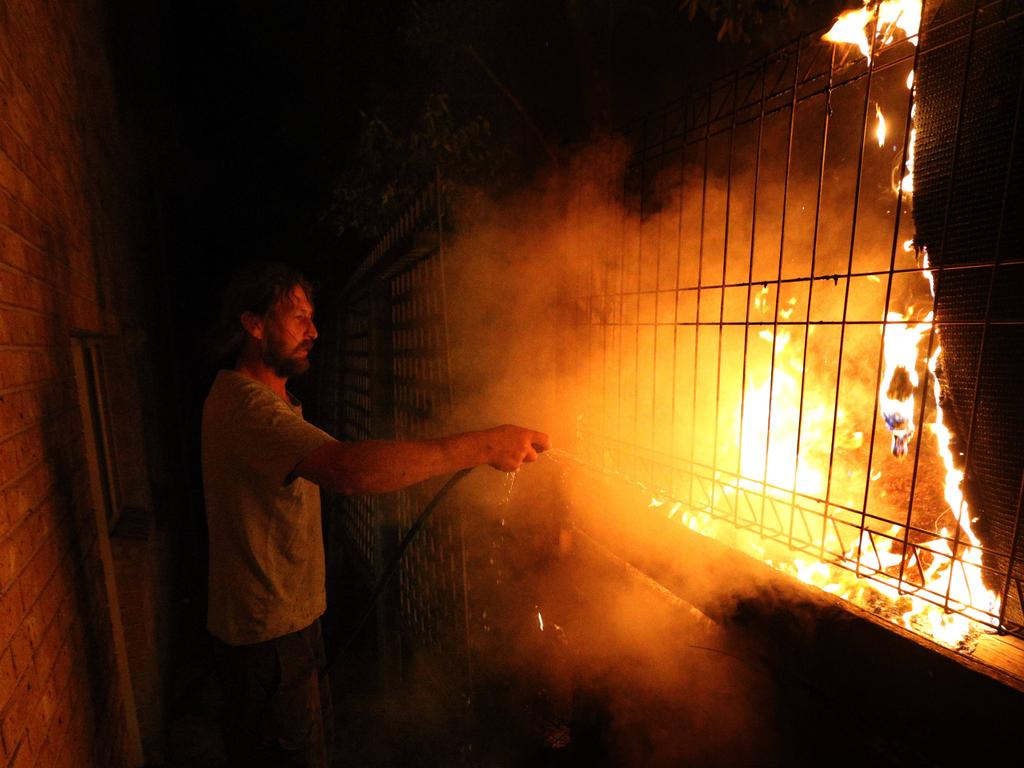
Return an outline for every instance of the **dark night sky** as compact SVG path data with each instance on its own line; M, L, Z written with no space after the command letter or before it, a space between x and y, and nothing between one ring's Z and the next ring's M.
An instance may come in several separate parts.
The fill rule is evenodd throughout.
M265 0L111 0L109 11L111 57L122 115L137 144L142 186L160 200L152 232L169 265L162 276L168 296L191 296L199 310L177 321L179 353L194 361L197 340L214 317L224 282L237 263L258 258L288 260L322 283L360 258L367 246L354 231L340 237L325 217L339 173L356 158L361 113L381 117L400 134L420 112L427 93L447 93L452 111L461 121L481 112L495 123L495 142L518 131L520 144L505 149L523 158L519 170L529 173L545 155L521 125L503 135L501 121L520 120L506 98L463 51L470 45L516 98L556 152L578 146L596 131L612 129L720 72L803 31L816 29L834 14L835 3L820 3L796 26L759 30L754 44L716 44L714 26L702 16L691 22L675 0L564 0L419 0L269 2Z
M596 126L613 127L668 98L682 94L688 82L733 65L766 46L715 44L713 26L702 16L692 23L674 0L614 0L554 3L544 0L383 0L373 3L332 0L285 3L262 0L112 0L110 19L113 61L123 108L140 134L143 173L161 189L164 239L173 259L186 273L194 264L216 283L231 264L255 257L280 257L308 267L322 263L325 252L340 260L357 258L359 242L338 238L321 221L329 204L332 185L358 142L360 112L381 116L397 130L421 108L425 93L449 93L452 110L468 116L503 99L460 50L471 44L521 103L553 147L584 141ZM772 40L792 36L785 30L771 30ZM800 26L813 30L816 18Z

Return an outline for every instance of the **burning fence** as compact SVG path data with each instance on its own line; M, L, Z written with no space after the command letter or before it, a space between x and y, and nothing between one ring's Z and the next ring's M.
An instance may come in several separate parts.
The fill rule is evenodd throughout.
M843 15L824 36L807 38L641 121L625 195L634 207L624 222L620 247L593 257L576 290L585 322L587 401L580 418L581 445L591 449L588 459L650 488L652 507L702 533L724 539L777 567L952 647L967 642L979 628L1021 630L1020 484L1022 411L1008 373L1022 338L1019 226L1013 213L1022 186L1016 142L1020 107L1022 26L1020 8L1004 3L947 4L922 16L919 2L877 2Z
M607 189L573 188L576 213L555 237L568 265L549 264L552 284L570 271L570 289L554 291L574 322L550 339L568 359L571 398L557 404L571 422L573 458L645 488L651 514L669 518L947 646L968 650L983 631L1021 633L1024 626L1024 533L1020 531L1024 408L1013 373L1024 338L1020 147L1024 6L1003 2L948 2L935 9L915 3L881 2L845 16L824 34L808 36L649 115L635 126L625 183L607 203ZM468 300L473 261L445 264L445 196L439 182L418 199L349 282L344 311L324 333L326 392L326 421L351 439L428 436L450 428L454 404L465 400L480 378L453 385L453 370L466 368L449 315ZM458 516L433 518L401 566L398 588L379 613L380 630L395 628L469 668L479 605L473 608L464 532ZM432 490L425 488L386 498L337 500L346 514L328 518L371 584ZM527 618L539 633L550 615L540 605Z

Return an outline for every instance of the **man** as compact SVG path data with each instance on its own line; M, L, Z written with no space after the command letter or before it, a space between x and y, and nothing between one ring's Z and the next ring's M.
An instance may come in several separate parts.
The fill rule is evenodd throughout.
M344 494L371 494L396 490L438 475L485 463L509 473L550 445L546 434L510 425L429 440L340 442L303 419L300 405L286 390L287 380L309 369L309 352L317 336L311 287L300 274L276 263L249 266L237 274L226 291L221 317L220 354L232 367L219 371L204 406L202 428L202 465L209 534L208 630L218 639L218 660L227 688L226 746L233 764L247 766L322 766L329 765L332 717L319 618L326 608L324 561L318 485Z

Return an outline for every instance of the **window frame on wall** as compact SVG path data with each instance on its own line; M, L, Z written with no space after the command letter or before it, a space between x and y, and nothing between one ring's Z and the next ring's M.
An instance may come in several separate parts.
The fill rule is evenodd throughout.
M123 505L123 499L118 466L116 441L111 412L104 356L111 339L107 337L89 334L77 334L72 336L72 352L85 440L85 448L92 482L99 497L97 501L102 506L109 531L116 527Z
M105 354L119 352L120 339L92 333L76 332L71 335L71 352L83 434L83 447L87 464L86 470L97 537L115 656L119 688L124 702L125 723L129 766L143 766L144 758L139 720L128 657L110 533L120 519L124 498L118 464L118 453L108 384Z

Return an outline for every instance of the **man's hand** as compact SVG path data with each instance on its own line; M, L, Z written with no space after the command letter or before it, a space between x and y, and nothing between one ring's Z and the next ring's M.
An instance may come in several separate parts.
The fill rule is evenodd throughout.
M539 453L550 448L550 439L547 434L513 425L507 424L481 432L484 441L488 464L495 469L506 472L513 472L518 470L522 464L536 461Z

